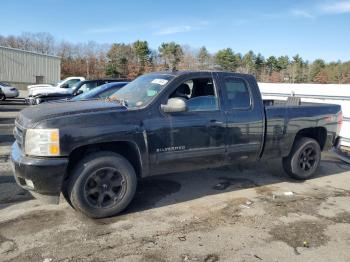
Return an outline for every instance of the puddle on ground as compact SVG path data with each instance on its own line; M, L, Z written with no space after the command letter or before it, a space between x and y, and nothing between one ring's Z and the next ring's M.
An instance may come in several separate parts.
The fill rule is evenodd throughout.
M294 248L294 250L298 255L299 253L297 249L299 247L308 247L313 248L318 247L324 245L329 241L329 237L324 233L327 228L327 224L323 222L316 220L302 220L286 224L278 225L272 228L269 233L272 236L271 241L281 241Z
M274 192L278 190L278 187L272 186L258 186L260 187L256 187L255 190L258 195L268 196L272 196Z
M327 217L327 219L333 221L335 223L350 223L350 213L348 212L340 212L342 213L338 213L336 216L332 217Z
M221 180L220 182L213 186L214 191L215 190L220 190L218 191L229 189L227 188L234 189L243 189L250 188L258 186L258 184L251 180L244 178L234 178L224 177L220 177L219 180Z
M229 225L233 225L238 222L242 223L249 224L254 220L254 217L244 217L244 221L240 219L243 217L240 215L241 209L241 205L243 205L250 201L249 199L244 197L234 198L230 200L226 201L226 205L224 207L214 211L202 214L198 217L188 221L176 221L174 224L174 232L180 232L183 234L187 234L191 232L207 232L212 231L216 228L220 226Z
M326 201L330 197L339 197L349 196L349 192L346 190L330 189L326 189L314 188L314 190L304 195L295 194L291 196L286 196L282 194L278 195L275 190L273 191L269 188L260 187L255 190L260 195L259 199L263 201L263 204L265 212L274 216L288 216L289 213L305 214L317 217L323 217L318 215L318 211L321 204Z

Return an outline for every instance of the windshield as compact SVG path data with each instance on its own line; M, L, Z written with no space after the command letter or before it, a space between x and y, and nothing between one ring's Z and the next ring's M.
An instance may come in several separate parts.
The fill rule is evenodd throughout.
M121 87L125 85L126 83L121 82L119 83L108 83L97 87L87 92L85 92L71 99L73 101L84 100L94 98L98 98L100 93L101 93L108 89L116 86L121 88Z
M174 75L160 74L147 74L149 75L144 75L137 78L133 81L128 84L121 89L111 95L110 98L112 100L122 101L126 106L131 107L142 107L150 103L152 99L158 95L161 90L165 87L168 82L174 78Z
M68 78L64 78L66 79L61 80L54 85L57 86L61 84L66 81L67 81Z
M83 81L80 81L75 83L70 87L75 90L81 83Z

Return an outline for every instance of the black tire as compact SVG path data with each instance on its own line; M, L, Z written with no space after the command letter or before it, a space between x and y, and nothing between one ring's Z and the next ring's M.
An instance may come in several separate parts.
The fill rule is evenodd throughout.
M5 101L6 100L6 96L4 94L0 94L0 101Z
M321 158L321 149L319 143L315 140L311 138L305 137L300 137L295 141L289 156L283 158L283 167L286 173L293 178L299 180L304 180L308 179L312 177L319 166Z
M122 156L112 152L104 151L102 152L92 153L80 161L73 170L68 183L67 194L73 207L77 210L92 218L102 218L112 216L118 214L126 208L133 198L135 194L137 185L137 177L134 169L130 163Z

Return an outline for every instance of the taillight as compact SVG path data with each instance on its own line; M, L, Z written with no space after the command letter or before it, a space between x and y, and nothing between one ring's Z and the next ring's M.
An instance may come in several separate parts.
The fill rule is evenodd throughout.
M338 134L340 132L343 122L343 115L342 110L338 115L338 122L337 120L338 126Z

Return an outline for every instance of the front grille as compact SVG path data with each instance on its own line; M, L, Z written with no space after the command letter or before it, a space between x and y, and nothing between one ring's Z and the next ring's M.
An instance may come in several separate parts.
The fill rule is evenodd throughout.
M14 135L17 143L20 149L21 148L22 150L24 141L23 136L24 132L24 128L21 126L16 122L15 124Z

